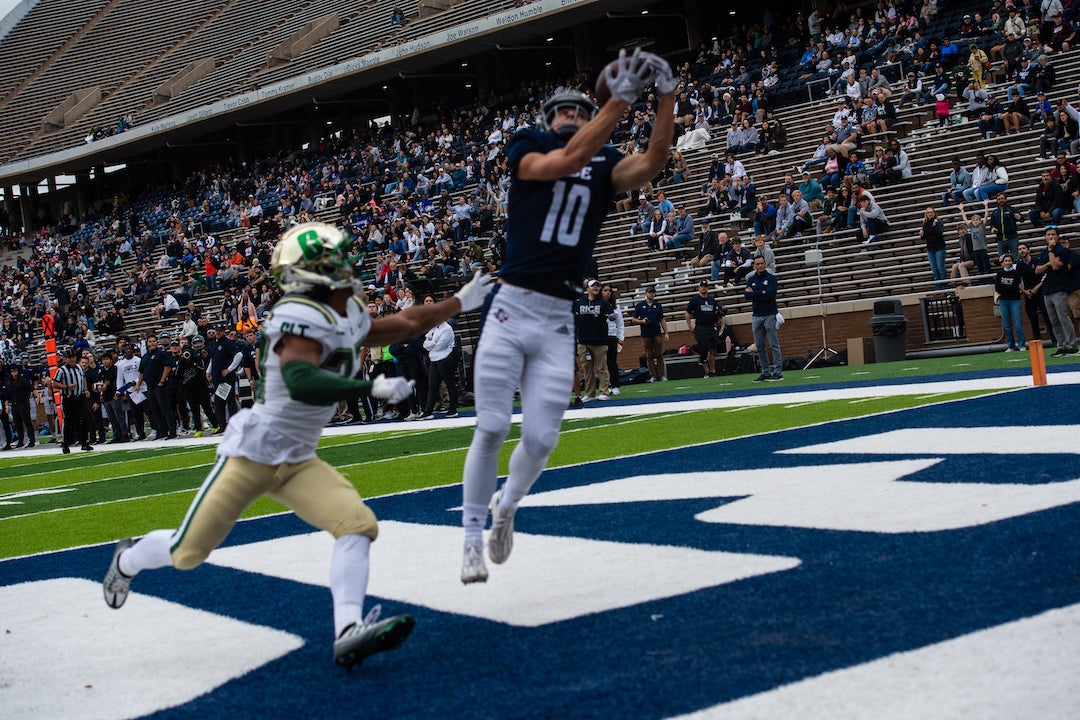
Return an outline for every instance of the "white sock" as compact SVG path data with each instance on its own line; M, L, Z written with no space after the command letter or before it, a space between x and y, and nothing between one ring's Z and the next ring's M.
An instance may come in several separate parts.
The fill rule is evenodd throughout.
M120 555L118 565L121 573L128 577L132 577L144 570L150 570L168 566L172 566L171 549L174 530L156 530L149 533Z
M477 427L465 460L463 475L463 505L462 524L465 530L465 540L481 538L483 529L486 524L490 500L495 491L497 482L498 456L505 435L483 430Z
M546 464L548 456L536 456L530 453L523 439L513 451L509 463L509 474L500 497L499 508L500 512L504 512L516 507L532 487L542 472Z
M331 559L330 582L333 604L335 639L350 624L362 622L363 616L363 609L369 572L369 554L371 539L364 535L351 534L343 536L335 541Z
M463 526L465 530L465 538L466 542L478 539L482 539L482 532L487 523L488 513L488 504L471 504L467 503L463 505Z

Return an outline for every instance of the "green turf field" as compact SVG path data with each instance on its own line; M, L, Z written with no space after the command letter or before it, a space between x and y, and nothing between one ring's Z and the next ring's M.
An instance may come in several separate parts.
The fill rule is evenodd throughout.
M152 449L95 451L92 455L6 456L0 459L0 559L109 541L177 524L215 457L213 446L169 445ZM930 395L913 394L891 397L669 412L641 415L565 419L559 446L548 464L555 467L684 446L919 406L983 394L986 390ZM320 443L319 456L339 468L368 497L459 482L472 427L425 429L389 424L386 431L329 436ZM703 391L711 379L626 387L626 395L638 389L651 394L677 394ZM265 497L249 508L245 518L283 511L281 506ZM515 426L501 456L500 472L504 472L518 432ZM848 368L830 368L828 374Z

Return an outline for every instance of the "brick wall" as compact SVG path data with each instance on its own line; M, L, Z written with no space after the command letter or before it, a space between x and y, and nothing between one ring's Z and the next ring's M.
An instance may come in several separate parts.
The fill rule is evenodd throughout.
M902 310L907 321L906 336L906 351L998 342L1002 335L1000 320L994 312L992 297L988 295L963 298L962 306L966 328L966 338L926 343L921 308L919 303L902 306ZM809 312L814 313L804 317L792 317L785 322L779 333L780 343L785 357L810 357L822 348L820 315L815 308L800 308L798 313ZM826 335L829 346L836 351L846 350L848 338L871 338L870 318L874 315L872 309L839 312L830 309L826 319ZM633 336L626 339L618 364L624 369L638 367L638 358L643 353L640 337ZM737 342L742 346L753 342L749 315L733 317L730 324ZM682 330L671 333L671 341L666 347L676 348L683 344L694 345L693 332ZM784 312L788 316L796 313Z

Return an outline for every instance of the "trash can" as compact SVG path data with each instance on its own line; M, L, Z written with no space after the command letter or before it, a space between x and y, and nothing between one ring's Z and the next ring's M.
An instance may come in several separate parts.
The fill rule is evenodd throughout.
M902 311L902 304L900 300L895 298L885 298L874 301L873 306L873 314L870 320L870 324L873 338L875 362L879 363L905 360L906 354L906 334L907 320Z

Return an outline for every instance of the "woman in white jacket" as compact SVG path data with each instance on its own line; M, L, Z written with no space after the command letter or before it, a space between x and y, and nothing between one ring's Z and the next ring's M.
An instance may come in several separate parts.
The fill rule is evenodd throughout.
M446 321L432 328L426 333L423 346L428 355L428 394L420 420L434 419L434 408L439 395L440 382L445 382L449 398L449 405L444 417L449 418L457 417L458 383L456 364L454 353L456 337L452 327ZM428 294L424 299L424 304L435 304L435 298Z

